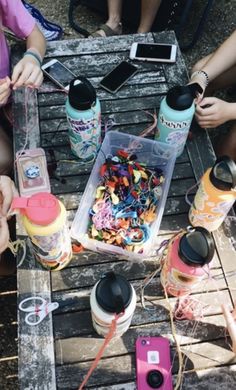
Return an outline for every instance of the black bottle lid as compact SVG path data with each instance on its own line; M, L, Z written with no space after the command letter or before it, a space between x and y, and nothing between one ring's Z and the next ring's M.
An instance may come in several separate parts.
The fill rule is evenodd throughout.
M99 306L103 309L108 312L119 314L129 305L132 297L132 289L130 283L122 276L113 272L110 272L105 274L99 282L96 288L96 299Z
M176 86L170 89L167 93L166 99L167 105L171 108L175 110L181 111L190 108L193 102L197 95L197 92L202 93L202 89L198 83L193 83L193 84L182 86Z
M188 265L197 267L201 267L209 263L212 259L214 255L215 248L213 239L209 231L202 227L197 227L192 230L181 237L179 245L179 255L182 260Z
M95 104L96 100L96 93L94 88L90 82L84 77L77 77L70 82L70 84L68 96L70 105L75 109L81 110L85 110L89 109Z
M219 158L218 158L210 172L210 180L213 185L218 189L225 191L229 191L234 188L236 188L236 163L231 159L227 156L223 156Z

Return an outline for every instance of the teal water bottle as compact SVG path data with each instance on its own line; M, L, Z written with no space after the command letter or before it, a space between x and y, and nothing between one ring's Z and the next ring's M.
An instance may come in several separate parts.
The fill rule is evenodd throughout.
M176 86L170 89L165 98L161 102L158 118L158 122L157 127L158 131L156 137L159 141L177 146L177 157L181 155L183 151L187 138L189 130L195 111L194 99L199 91L200 94L203 91L199 84L196 83L184 86Z
M69 126L69 138L72 152L79 158L82 160L94 160L101 145L101 107L94 88L90 82L84 77L77 77L70 82L68 97L66 101L66 113Z

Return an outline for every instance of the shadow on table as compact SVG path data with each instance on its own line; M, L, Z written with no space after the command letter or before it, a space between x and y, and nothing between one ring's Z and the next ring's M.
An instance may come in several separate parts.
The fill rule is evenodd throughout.
M114 389L119 390L124 389L133 390L136 372L135 367L135 343L138 336L160 336L167 337L173 342L173 338L169 320L169 312L161 305L156 305L155 310L149 311L143 309L138 305L133 318L131 328L119 338L111 340L98 366L89 379L88 385L97 388L111 389L111 386L117 384ZM226 378L213 367L235 363L233 352L225 339L225 326L204 322L204 318L200 321L181 321L175 322L176 332L178 339L181 343L184 370L188 371L185 376L183 389L188 389L190 385L195 385L199 382L202 387L194 387L198 389L210 389L207 384L208 378L216 378L224 383ZM73 329L73 337L67 339L61 334L60 340L56 340L56 357L57 363L56 374L59 388L76 389L83 380L104 340L96 334L92 326L91 315L87 312L86 320L87 326L87 335L82 336L80 324L84 323L83 318L79 322L79 317L84 317L81 311L77 318L77 332ZM178 355L173 344L171 348L172 368L172 373L175 379L178 371L179 363ZM205 368L216 370L216 374L203 373ZM227 378L230 370L224 366L223 370ZM236 383L236 377L226 380L229 380Z

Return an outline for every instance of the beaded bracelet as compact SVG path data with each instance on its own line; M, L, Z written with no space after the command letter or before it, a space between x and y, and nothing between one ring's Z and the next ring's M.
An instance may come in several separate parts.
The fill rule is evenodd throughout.
M28 55L33 56L38 62L39 63L39 67L41 68L42 62L42 60L39 54L37 54L34 52L30 50L28 50L24 53L23 57L24 57Z
M202 70L198 70L200 71L195 71L191 76L191 80L196 76L203 76L204 80L205 80L204 83L205 89L208 86L209 82L209 78L208 74L204 71Z

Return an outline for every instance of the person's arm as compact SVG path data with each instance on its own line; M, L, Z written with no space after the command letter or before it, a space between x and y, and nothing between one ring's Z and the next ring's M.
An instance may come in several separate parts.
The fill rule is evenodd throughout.
M43 74L41 68L41 64L45 53L46 47L46 42L44 37L39 29L36 24L32 31L29 35L26 40L26 45L27 49L25 53L23 58L17 63L13 70L12 77L11 82L12 80L13 89L16 89L24 85L25 86L39 87L42 83L43 79Z
M194 72L191 77L191 83L197 82L205 89L207 84L226 71L236 64L236 29L222 44L212 55L200 71Z
M214 79L218 76L226 71L236 64L236 30L235 30L228 39L225 40L219 48L215 51L213 55L205 65L202 70L206 72L208 74L209 80L210 81Z

